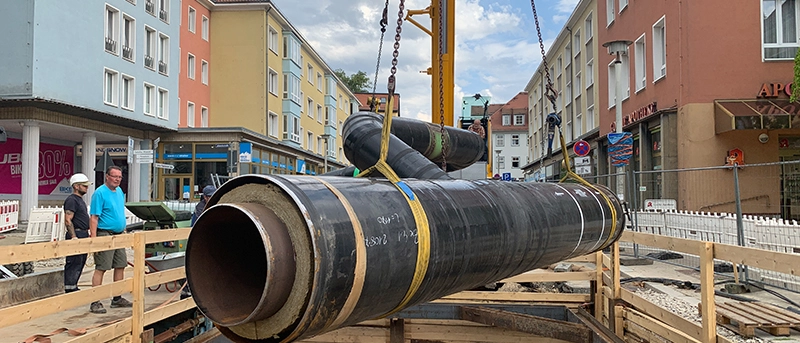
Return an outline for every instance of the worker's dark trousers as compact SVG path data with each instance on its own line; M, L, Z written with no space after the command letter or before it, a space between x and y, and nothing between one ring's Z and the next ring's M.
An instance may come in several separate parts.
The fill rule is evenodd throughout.
M66 263L64 269L64 287L66 293L77 291L78 287L77 285L87 259L87 254L79 254L81 255L66 256ZM77 238L89 238L89 230L83 230L75 229ZM66 234L66 239L71 239L72 237L68 231Z

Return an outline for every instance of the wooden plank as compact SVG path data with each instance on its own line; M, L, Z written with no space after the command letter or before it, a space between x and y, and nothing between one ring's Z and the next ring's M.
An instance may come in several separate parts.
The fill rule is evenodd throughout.
M611 258L609 255L603 254L603 259L602 264L604 268L610 268L612 265Z
M594 277L595 273L594 271L573 272L562 272L558 273L549 271L545 272L533 271L532 272L528 272L502 280L497 282L514 282L518 283L527 282L549 282L572 281L577 281L590 280Z
M748 306L748 303L736 302L730 302L727 304L735 309L741 314L756 321L762 325L789 325L790 323L785 320L775 316L768 310L763 309L763 308Z
M772 310L779 313L783 316L792 321L796 322L800 322L800 314L795 313L778 307L771 304L759 302L758 301L757 305L766 309Z
M619 337L624 337L624 328L623 321L624 323L623 312L623 306L622 306L616 305L618 306L614 306L614 317L615 321L614 330L616 336Z
M594 315L596 320L600 321L602 318L602 304L604 303L605 299L603 295L603 272L602 263L604 256L601 250L595 253L595 262L596 266L595 273L595 286L594 309Z
M416 340L426 340L456 342L479 342L510 343L529 342L534 341L538 343L564 343L565 341L549 338L545 338L523 333L500 328L490 327L460 327L454 326L448 327L444 327L433 325L423 325L406 323L407 339Z
M710 242L703 242L701 249L697 250L700 258L700 263L701 275L700 279L701 287L702 329L702 334L699 340L705 343L716 342L716 311L714 297L714 244Z
M759 324L752 319L742 315L734 308L727 304L718 304L716 311L717 314L731 320L735 321L740 324L752 326Z
M129 335L131 332L131 318L127 318L119 322L94 330L88 332L84 335L67 340L65 343L84 343L107 342L124 335Z
M702 249L702 246L704 242L695 240L679 238L640 232L624 231L622 234L621 241L636 243L650 247L659 248L672 251L682 252L690 254L695 254Z
M587 254L582 256L574 257L567 260L561 261L564 262L589 262L594 263L595 261L595 257L594 253L590 253L592 254Z
M614 284L613 283L612 277L609 272L604 272L602 273L602 277L603 285L606 286L610 287ZM609 297L613 296L613 292L608 294Z
M660 321L671 327L673 327L680 331L697 340L701 340L702 334L702 327L680 316L658 306L638 296L630 291L623 289L621 292L621 299L630 304L636 309L643 313Z
M390 343L405 343L405 338L404 319L400 318L392 318L390 323L389 330L390 331L389 340Z
M648 316L634 309L625 308L623 312L623 317L627 320L652 332L659 336L664 338L672 342L682 342L699 343L699 341L680 331Z
M195 301L190 297L162 306L160 306L145 312L143 318L143 324L146 326L154 323L163 319L196 307Z
M389 328L362 327L345 327L321 335L310 338L306 338L298 342L339 342L344 343L348 342L361 343L388 342L389 340Z
M620 299L620 291L621 287L620 280L620 258L619 241L617 241L612 245L613 259L612 264L613 262L612 271L613 271L612 278L612 290L614 291L613 295L613 299Z
M800 276L800 254L783 253L753 248L715 243L715 257L724 260L729 261L735 264L743 264L752 267L784 273L796 276Z
M86 304L130 292L132 291L132 279L128 278L123 280L67 294L63 294L10 307L0 309L0 328L16 324L55 313Z
M146 287L150 287L161 284L178 280L185 279L186 277L185 272L185 268L175 268L167 270L151 273L146 274L144 278Z
M142 231L146 236L145 242L148 244L160 242L180 240L187 239L192 228L177 228L179 229L154 230L150 230Z
M134 256L133 278L132 285L132 296L133 302L131 319L132 333L132 343L142 343L142 334L144 326L143 322L145 299L144 300L145 282L145 238L144 233L139 232L134 234L133 252Z
M553 338L576 343L587 343L591 342L592 334L591 330L585 325L535 316L483 307L467 306L461 306L459 312L459 318L463 320L467 320L496 327L502 328L514 331L522 332L544 337Z
M591 295L589 294L545 293L513 292L499 292L477 291L464 291L440 298L443 300L467 300L490 301L519 302L581 302L589 302Z
M626 335L622 338L626 342L644 343L659 342L665 342L666 340L652 331L634 323L627 319L624 323ZM687 341L685 342L692 343L697 343L700 341Z
M4 265L23 262L34 261L57 258L86 253L90 253L100 251L131 247L133 242L133 235L127 234L70 240L19 245L0 246L0 264Z

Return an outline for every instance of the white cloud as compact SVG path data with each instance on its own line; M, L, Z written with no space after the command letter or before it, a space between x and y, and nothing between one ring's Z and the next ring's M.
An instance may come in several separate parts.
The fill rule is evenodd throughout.
M533 19L528 3L504 5L494 0L456 0L456 15L455 118L460 115L461 96L479 93L493 96L493 102L506 102L523 89L541 60L538 38L533 30ZM380 31L378 23L383 9L383 1L353 0L347 2L326 0L285 1L275 0L279 9L322 57L332 69L340 68L349 74L360 70L366 72L372 81L374 76ZM397 91L401 96L401 116L431 121L431 76L420 73L432 65L430 37L407 21L403 23L397 69ZM390 2L387 25L377 89L385 93L391 62L398 9L396 2ZM537 8L540 17L571 12L578 0L560 0L555 8ZM423 9L429 5L429 0L406 0L405 9ZM413 17L423 25L429 26L429 18L423 14ZM438 122L438 109L434 111L434 122Z

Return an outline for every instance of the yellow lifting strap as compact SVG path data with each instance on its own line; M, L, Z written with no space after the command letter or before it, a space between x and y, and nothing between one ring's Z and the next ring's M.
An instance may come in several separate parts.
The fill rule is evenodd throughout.
M573 172L572 168L570 165L570 158L564 136L561 131L561 127L558 125L558 131L560 140L563 159L567 173L559 182L564 182L569 179L573 180L594 190L601 195L606 202L611 212L612 220L612 227L607 239L603 244L607 244L615 235L617 230L617 215L616 210L608 196L594 185L590 183L577 174Z
M361 172L357 177L369 176L372 172L377 171L386 177L404 196L413 214L417 231L417 238L418 242L416 266L412 281L402 301L392 310L379 318L385 318L401 310L408 304L419 288L426 274L430 258L430 229L426 214L418 198L410 188L398 177L393 169L386 163L386 159L388 152L389 141L391 134L391 124L393 113L393 95L390 91L387 102L383 123L381 139L381 147L379 159L374 165Z

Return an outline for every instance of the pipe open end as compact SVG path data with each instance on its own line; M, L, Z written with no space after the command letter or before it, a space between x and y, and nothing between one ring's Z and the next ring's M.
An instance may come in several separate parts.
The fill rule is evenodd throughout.
M295 261L291 241L285 225L269 208L256 204L228 204L216 205L206 210L197 221L190 234L186 255L186 272L191 291L198 308L214 322L227 326L238 325L266 318L278 311L288 298L295 275Z

